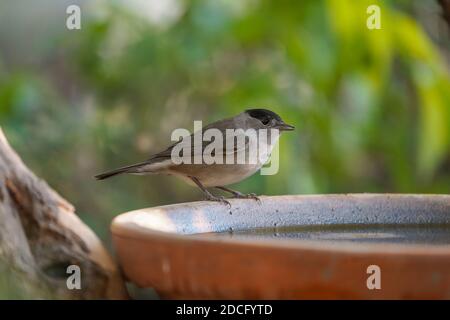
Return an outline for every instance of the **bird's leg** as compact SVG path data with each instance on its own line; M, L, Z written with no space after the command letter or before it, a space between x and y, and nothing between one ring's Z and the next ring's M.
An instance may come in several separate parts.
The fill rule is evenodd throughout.
M248 199L250 198L260 202L260 200L255 193L245 194L242 193L238 191L230 189L226 187L220 186L216 186L216 188L231 193L233 196L233 198L243 198Z
M204 194L206 198L206 200L213 201L215 201L223 203L231 207L231 205L229 201L228 201L223 197L219 196L215 196L208 191L197 178L193 177L190 176L189 178L201 189Z

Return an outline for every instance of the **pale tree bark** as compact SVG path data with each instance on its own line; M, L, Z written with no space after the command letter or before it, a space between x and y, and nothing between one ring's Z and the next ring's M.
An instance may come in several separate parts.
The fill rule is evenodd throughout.
M123 281L118 268L98 238L75 214L73 206L48 186L46 182L36 177L24 164L8 143L0 128L0 287L4 295L10 293L14 296L41 299L119 299L127 297ZM81 289L69 289L67 285L68 274L66 269L70 265L79 266L81 273Z

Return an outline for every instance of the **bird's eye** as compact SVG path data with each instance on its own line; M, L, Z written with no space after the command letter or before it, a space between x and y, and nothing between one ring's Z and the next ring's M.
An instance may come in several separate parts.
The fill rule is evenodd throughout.
M269 119L267 118L265 118L260 121L265 125L267 125L269 123Z

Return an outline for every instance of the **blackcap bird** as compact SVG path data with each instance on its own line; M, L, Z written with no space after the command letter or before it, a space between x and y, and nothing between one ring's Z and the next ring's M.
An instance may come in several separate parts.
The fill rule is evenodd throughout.
M164 174L173 175L181 178L190 184L199 187L204 194L207 200L223 202L229 205L228 201L223 197L213 195L207 189L208 187L220 189L231 193L234 198L252 198L258 200L255 194L244 194L224 186L236 183L254 174L266 163L279 136L282 131L292 131L294 127L285 123L280 116L270 110L262 109L249 109L233 117L212 123L202 128L200 137L198 131L186 136L163 151L154 155L146 161L112 170L95 176L99 181L122 173L135 174Z

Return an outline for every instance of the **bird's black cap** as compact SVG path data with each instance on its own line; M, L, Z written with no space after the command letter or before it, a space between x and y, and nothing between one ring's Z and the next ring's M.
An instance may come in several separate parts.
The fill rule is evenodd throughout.
M244 111L252 117L260 120L275 119L279 121L282 121L281 117L272 111L265 109L249 109Z

